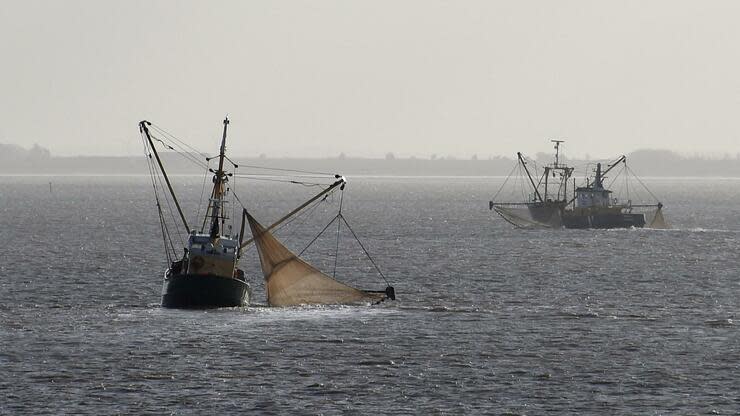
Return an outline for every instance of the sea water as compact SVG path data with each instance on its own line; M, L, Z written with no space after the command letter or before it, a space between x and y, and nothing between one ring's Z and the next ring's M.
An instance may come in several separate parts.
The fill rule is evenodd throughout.
M516 230L488 209L488 200L501 184L502 178L350 178L341 210L399 297L377 306L267 308L257 254L249 249L241 262L255 291L250 307L212 310L170 310L159 307L163 271L167 267L151 183L148 177L40 177L0 177L0 414L450 414L737 414L740 406L736 375L740 374L740 179L645 179L664 204L671 230ZM303 254L328 274L363 288L383 289L386 285L346 229L332 226ZM256 218L267 225L321 188L240 180L231 186ZM276 234L298 253L337 213L340 197L336 194ZM204 178L173 177L190 223L200 225L197 215ZM239 207L230 212L239 222Z

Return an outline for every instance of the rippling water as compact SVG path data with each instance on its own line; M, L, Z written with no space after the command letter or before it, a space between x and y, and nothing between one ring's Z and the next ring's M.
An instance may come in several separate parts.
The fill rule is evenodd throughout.
M662 197L673 230L516 230L487 210L487 202L502 180L477 178L350 178L343 211L398 292L399 300L371 307L265 308L260 272L253 250L242 263L252 278L256 306L205 311L164 310L158 306L165 262L148 177L0 177L0 207L3 238L0 260L0 414L233 414L250 411L262 414L737 414L740 404L736 385L740 367L738 326L740 250L740 180L648 180L654 192ZM257 217L268 223L316 190L257 183L238 183L235 188ZM385 287L345 234L337 275L364 288ZM336 212L337 197L278 235L299 251ZM333 268L334 233L307 252L308 258L325 269ZM202 178L177 178L187 211L195 214Z

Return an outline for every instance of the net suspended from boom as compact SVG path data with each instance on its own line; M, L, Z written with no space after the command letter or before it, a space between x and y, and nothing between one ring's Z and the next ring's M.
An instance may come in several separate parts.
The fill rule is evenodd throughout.
M653 229L670 229L671 227L669 223L665 219L663 215L662 209L662 205L659 205L657 209L650 213L646 213L646 227Z
M250 214L246 213L247 218L254 238L265 280L268 305L274 306L291 306L309 304L345 304L376 303L395 296L388 291L368 291L355 288L340 282L328 276L301 259L282 244L254 218Z

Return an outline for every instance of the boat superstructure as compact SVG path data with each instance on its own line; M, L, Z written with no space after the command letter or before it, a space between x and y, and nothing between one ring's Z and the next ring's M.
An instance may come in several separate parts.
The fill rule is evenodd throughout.
M575 194L573 198L573 204L567 209L562 211L562 224L567 228L626 228L635 227L640 228L646 225L645 213L634 213L631 201L621 202L616 198L612 197L613 192L605 188L603 182L606 174L621 163L626 163L626 157L622 155L619 159L609 165L603 173L601 163L597 163L594 177L592 182L588 178L585 186L575 188ZM662 208L662 204L657 202L656 207Z

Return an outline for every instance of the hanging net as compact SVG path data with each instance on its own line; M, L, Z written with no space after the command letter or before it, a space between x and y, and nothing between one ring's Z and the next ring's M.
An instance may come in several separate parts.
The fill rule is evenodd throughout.
M261 265L265 279L268 304L272 306L289 306L313 304L346 304L377 303L389 296L384 292L376 292L360 290L342 283L328 276L298 257L283 245L247 212L247 217L255 242L259 254Z
M654 229L671 229L670 225L665 221L662 210L661 206L651 213L645 213L646 221L646 227Z
M529 208L505 207L492 205L492 208L505 220L515 226L521 228L558 228L562 225L558 209L554 211L550 215L536 220L532 215Z

